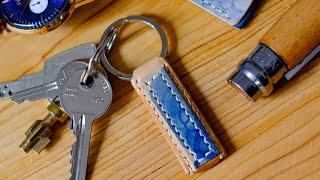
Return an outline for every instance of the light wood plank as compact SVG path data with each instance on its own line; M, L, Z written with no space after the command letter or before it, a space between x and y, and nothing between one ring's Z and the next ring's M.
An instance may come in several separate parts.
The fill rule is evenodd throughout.
M227 84L226 79L236 67L238 63L253 50L262 36L297 0L276 0L262 1L257 13L247 27L240 31L233 28L185 0L130 0L116 0L105 8L106 1L98 0L96 3L83 7L62 27L55 31L45 35L25 35L11 34L5 37L0 37L0 81L13 80L25 74L40 71L45 59L59 52L86 42L98 42L103 31L115 20L128 15L149 15L158 17L169 27L177 42L171 41L176 46L176 52L171 54L169 61L206 117L228 152L230 156L217 166L204 172L189 176L184 173L172 151L162 136L150 114L129 83L121 81L111 76L109 77L114 90L114 101L108 112L94 124L93 129L89 163L89 178L94 179L143 179L147 178L164 179L235 179L244 178L255 179L260 178L291 179L300 178L319 179L320 127L320 59L307 66L306 71L291 81L281 85L271 97L250 103L245 100ZM69 153L74 137L65 124L55 134L51 145L39 155L31 153L26 154L17 147L24 136L24 131L36 119L43 118L46 114L46 100L15 105L9 101L0 101L0 179L67 179L69 175ZM121 45L116 46L121 50L113 50L111 61L115 66L127 71L158 55L160 48L159 39L153 31L141 25L129 25L121 35Z

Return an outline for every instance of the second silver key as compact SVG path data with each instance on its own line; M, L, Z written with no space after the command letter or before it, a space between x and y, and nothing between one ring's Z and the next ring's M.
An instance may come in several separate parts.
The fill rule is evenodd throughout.
M85 69L73 72L69 79L64 82L60 95L60 102L65 111L68 113L76 127L73 127L73 131L77 139L74 145L73 145L71 153L72 155L71 180L86 180L86 173L90 142L91 134L91 129L93 121L103 115L107 110L112 101L112 91L111 86L108 80L104 75L99 72L95 71L92 76L91 75L87 82L87 85L83 85L80 83L81 77Z
M55 80L54 81L47 84L42 85L25 90L15 93L12 97L12 101L19 104L26 100L33 101L38 100L43 98L47 98L51 101L59 101L59 96L61 87L65 80L69 78L74 71L83 69L87 67L88 63L84 61L72 61L63 66L58 73Z
M19 93L29 89L38 88L41 86L48 86L48 88L54 87L54 84L49 84L54 82L56 78L58 73L64 65L75 60L89 58L94 54L96 50L96 46L90 43L78 46L60 53L52 57L45 61L43 70L37 73L36 73L21 77L21 78L15 81L9 82L0 83L0 99L12 98L16 93Z

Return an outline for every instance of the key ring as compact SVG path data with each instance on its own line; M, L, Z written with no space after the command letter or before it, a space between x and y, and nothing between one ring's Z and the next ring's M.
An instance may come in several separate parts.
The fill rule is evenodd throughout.
M143 16L128 16L128 17L120 19L111 24L106 31L106 32L110 32L107 39L111 40L108 43L109 46L103 49L99 56L100 58L100 62L104 67L105 69L115 76L123 80L130 81L131 81L132 75L132 74L123 73L112 66L108 60L108 56L110 52L112 47L117 39L118 33L121 27L126 24L129 23L133 22L137 22L145 24L151 27L156 30L159 34L162 42L162 49L160 55L160 57L166 58L168 54L168 39L164 30L163 29L157 22L150 18Z
M116 39L117 33L113 31L117 30L113 28L108 28L103 34L99 44L98 45L95 54L90 58L87 69L85 70L84 71L81 77L80 82L86 84L88 78L93 68L93 62L98 60L99 57L102 52L103 54L106 50L108 53L111 49L113 44Z

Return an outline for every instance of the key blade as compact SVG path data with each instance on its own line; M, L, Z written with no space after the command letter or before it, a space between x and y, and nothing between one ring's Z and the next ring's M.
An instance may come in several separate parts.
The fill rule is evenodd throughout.
M69 115L72 119L72 127L74 132L77 139L75 144L74 144L71 152L72 156L71 162L72 166L71 171L72 175L72 179L86 179L86 172L89 150L91 134L91 129L93 121L99 118L106 112L112 101L112 89L107 77L98 71L93 71L92 78L92 84L85 85L81 85L80 80L84 69L73 72L72 74L63 84L61 88L60 95L60 103L63 108Z
M88 158L90 145L91 132L93 117L89 115L77 114L76 114L72 116L72 121L80 122L76 126L74 130L75 135L76 137L76 141L74 145L72 147L71 153L72 157L71 162L71 180L85 180L86 178L86 174Z
M65 51L58 54L50 58L45 61L43 70L37 73L32 74L24 76L16 81L1 83L0 86L0 100L3 99L12 98L15 94L19 92L47 84L55 81L59 72L66 64L71 62L75 60L83 59L87 59L93 56L96 50L96 46L91 43L87 43L89 44L84 44Z
M32 88L27 90L21 91L17 93L12 96L12 101L13 101L18 104L19 104L25 101L26 100L33 101L41 99L48 98L49 100L53 100L54 98L58 96L59 92L58 90L58 86L57 82L53 82L47 84Z
M25 89L28 89L34 86L38 86L41 85L41 80L43 76L44 76L42 70L41 72L24 76L18 80L16 81L7 82L3 83L0 84L0 100L3 99L5 99L13 97L14 94Z
M320 45L318 45L309 55L305 57L303 61L285 74L285 78L288 80L292 79L300 70L310 62L315 59L320 55Z
M17 89L14 87L17 87L18 81L14 81L16 82L1 83L0 86L0 99L7 99L12 97L13 93L13 89Z
M18 104L23 102L26 100L33 101L41 99L49 99L49 101L59 101L59 98L60 86L63 85L64 81L69 78L69 77L72 73L73 72L79 69L83 69L87 67L87 62L81 61L73 61L69 63L68 63L64 66L61 69L57 76L57 77L54 82L49 83L42 85L30 88L31 89L22 90L17 93L16 93L11 97L12 101L16 102Z

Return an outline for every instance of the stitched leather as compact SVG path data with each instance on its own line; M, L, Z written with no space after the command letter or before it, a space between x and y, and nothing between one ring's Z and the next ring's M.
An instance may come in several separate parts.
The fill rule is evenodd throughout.
M173 82L164 68L162 68L158 74L154 76L152 80L148 82L146 82L148 85L151 100L156 106L160 111L163 117L165 117L166 121L169 125L171 129L176 135L183 143L188 150L194 157L194 164L197 169L199 167L214 157L219 156L219 153L203 126L194 112L188 106L182 97L181 93L177 89Z
M217 146L217 140L212 138L212 136L203 124L204 120L191 100L183 87L177 81L173 72L171 72L171 68L166 65L163 59L159 58L152 61L134 71L132 83L146 102L151 106L160 123L161 128L164 129L164 133L167 137L167 140L171 141L172 146L176 152L180 157L180 159L186 168L189 174L198 170L210 161L220 159L223 150Z
M258 0L190 0L193 2L204 9L213 14L224 20L230 24L240 29L240 28L244 27L249 20L258 2Z

